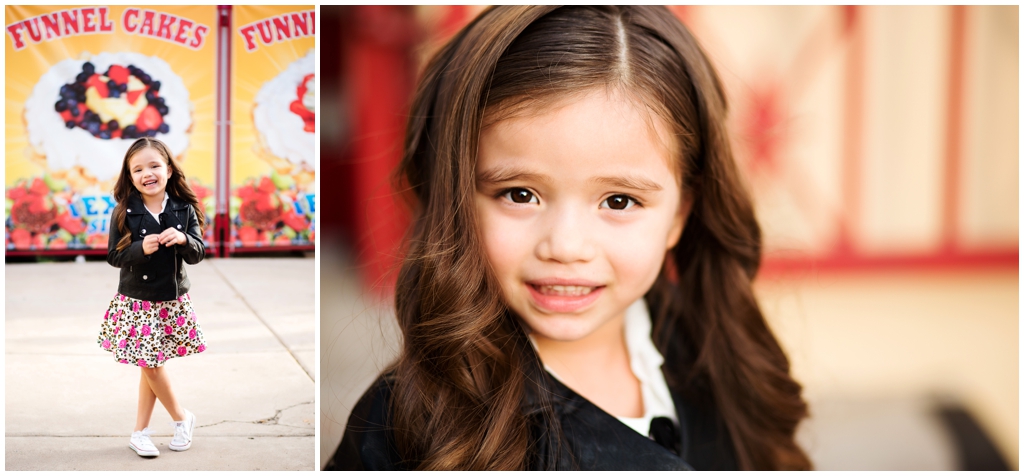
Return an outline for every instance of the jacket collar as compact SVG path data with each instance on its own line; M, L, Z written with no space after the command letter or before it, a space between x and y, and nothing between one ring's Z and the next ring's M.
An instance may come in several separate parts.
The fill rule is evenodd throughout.
M129 194L127 201L126 213L129 215L140 215L147 212L140 194L134 191ZM167 206L166 204L165 210L182 210L188 208L188 203L179 199L174 195L168 193Z

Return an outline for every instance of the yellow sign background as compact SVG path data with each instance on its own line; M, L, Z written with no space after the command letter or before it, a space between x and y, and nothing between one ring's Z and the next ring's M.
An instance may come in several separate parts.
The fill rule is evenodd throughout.
M316 159L310 164L294 164L270 151L255 124L254 113L258 92L269 82L274 80L292 64L310 54L315 49L315 6L232 6L231 141L230 170L232 235L235 246L312 245L314 238L313 224L315 193L313 189ZM238 215L246 200L237 195L241 187L258 188L262 180L272 178L276 186L274 205L281 201L285 210L294 210L298 216L283 220L284 228L273 229L274 218L267 219L264 226L255 225L252 218L243 219ZM269 30L272 41L267 43L256 28L259 23L265 35ZM242 237L237 236L240 228L246 228ZM300 27L295 21L304 22Z
M17 49L10 27L20 21L63 10L80 9L84 7L22 6L5 6L5 25L8 29L5 36L6 104L5 187L9 188L19 181L48 173L45 161L40 161L34 153L28 137L23 107L41 76L57 63L67 59L80 59L101 53L133 52L158 57L166 62L185 84L192 107L192 122L187 151L182 156L182 167L191 179L196 179L213 193L214 182L216 97L215 93L217 25L217 11L215 6L153 6L149 7L107 6L107 20L114 24L110 32L99 32L47 39L45 33L41 42L33 42L25 28L20 30L24 47ZM208 28L198 49L161 38L140 34L135 23L136 34L125 31L124 14L127 9L146 10L169 14ZM122 157L111 158L120 162Z

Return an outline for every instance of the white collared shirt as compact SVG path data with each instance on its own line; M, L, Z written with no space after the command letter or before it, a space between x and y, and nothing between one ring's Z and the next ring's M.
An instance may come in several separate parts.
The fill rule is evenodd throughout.
M641 390L644 407L644 416L636 418L615 416L625 424L643 435L648 436L652 418L662 416L670 418L674 423L678 424L674 403L661 369L664 359L651 340L651 319L645 300L641 298L635 302L627 309L625 319L625 334L627 349L630 356L630 366L634 374L641 384Z
M159 223L160 219L159 218L159 214L162 213L166 206L169 196L170 195L165 191L165 196L161 205L160 211L156 213L152 212L149 208L144 205L144 208L153 216L155 220Z
M634 375L640 382L644 412L643 416L634 418L616 416L616 418L645 437L649 436L650 425L653 418L661 416L670 418L674 423L678 424L674 403L661 369L664 359L651 340L651 319L646 303L642 297L627 308L624 325L625 339L630 361L630 367ZM561 380L555 372L545 364L544 368L553 376ZM536 350L536 343L530 335L531 342Z

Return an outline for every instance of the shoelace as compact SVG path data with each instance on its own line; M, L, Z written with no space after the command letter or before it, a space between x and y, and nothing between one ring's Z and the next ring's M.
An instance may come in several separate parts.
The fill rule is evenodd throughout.
M169 422L175 429L173 440L179 440L184 439L185 426L187 422L186 421L176 422Z
M154 432L148 427L143 429L140 433L139 438L144 443L148 443L149 445L153 445L152 441L151 441L150 437Z

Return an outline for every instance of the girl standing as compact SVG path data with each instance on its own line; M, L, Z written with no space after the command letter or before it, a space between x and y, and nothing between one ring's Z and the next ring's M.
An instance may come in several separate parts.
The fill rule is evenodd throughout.
M428 64L415 95L399 175L414 204L414 217L396 289L396 312L404 342L400 357L355 405L342 440L327 469L618 469L809 469L810 461L794 440L795 427L807 413L800 386L790 377L788 360L767 325L750 288L760 261L760 232L748 194L742 187L725 128L726 103L721 85L709 61L689 31L664 7L498 7L484 11L440 50Z
M169 445L170 450L185 451L191 446L196 417L180 405L171 388L168 374L163 366L168 359L200 353L206 349L202 331L197 322L188 293L190 283L182 263L195 264L204 259L203 229L205 218L196 196L164 143L152 138L140 138L131 145L125 155L121 172L112 193L117 204L112 214L108 244L108 264L121 269L118 291L105 314L98 338L99 346L112 353L117 362L138 366L141 370L137 422L128 445L141 456L158 456L159 452L151 440L148 426L157 398L173 418L174 435Z

